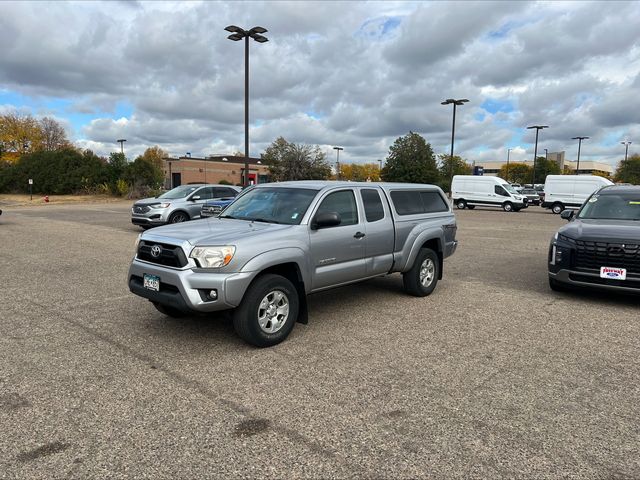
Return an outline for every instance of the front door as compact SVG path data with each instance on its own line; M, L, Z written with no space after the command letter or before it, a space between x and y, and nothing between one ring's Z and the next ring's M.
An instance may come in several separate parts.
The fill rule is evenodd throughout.
M314 271L312 285L312 289L316 290L346 283L366 277L364 232L365 232L363 219L359 215L355 195L352 188L328 193L323 199L314 213L313 218L319 213L337 212L341 219L340 225L310 231L310 241L311 259Z
M172 173L172 179L171 188L173 188L177 187L181 185L181 173Z

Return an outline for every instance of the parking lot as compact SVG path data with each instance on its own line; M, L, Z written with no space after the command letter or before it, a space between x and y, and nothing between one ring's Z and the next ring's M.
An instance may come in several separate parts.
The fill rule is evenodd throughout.
M169 478L235 477L500 478L640 478L640 316L636 299L608 294L552 293L547 286L546 259L549 239L564 220L536 206L515 214L486 209L457 211L459 249L445 264L444 278L430 297L416 298L403 294L401 276L395 275L309 297L309 325L297 324L288 340L271 349L255 349L238 340L227 315L173 319L161 315L148 302L127 292L126 275L139 229L129 223L129 202L100 205L51 205L4 210L0 225L0 478L77 478L114 477Z

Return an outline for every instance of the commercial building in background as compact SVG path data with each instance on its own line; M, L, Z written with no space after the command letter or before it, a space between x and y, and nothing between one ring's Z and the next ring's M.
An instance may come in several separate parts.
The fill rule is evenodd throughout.
M602 162L588 161L581 160L578 175L595 175L611 177L614 173L614 169L611 165ZM558 163L561 172L565 174L574 174L577 166L577 162L569 161L565 160L565 151L559 152L548 152L547 158ZM506 161L496 161L494 162L478 162L476 165L483 167L484 175L497 176L501 168L506 165ZM533 160L513 160L509 163L514 163L525 164L530 167L533 167Z
M164 159L165 188L173 188L180 185L196 183L207 183L214 184L219 183L223 180L233 185L244 185L245 171L245 157L229 155L214 155L203 158L198 158L189 156L171 157ZM249 157L248 161L249 167L248 176L249 184L264 183L269 182L269 168L263 164L260 158Z

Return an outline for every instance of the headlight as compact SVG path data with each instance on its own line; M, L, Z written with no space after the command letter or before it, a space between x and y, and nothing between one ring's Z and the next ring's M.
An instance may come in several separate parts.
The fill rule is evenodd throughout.
M556 240L558 239L558 235L559 235L557 231L554 235L553 239Z
M138 249L141 239L141 235L143 234L139 234L136 239L135 242L134 248L137 253Z
M231 261L235 253L235 246L212 246L208 247L195 247L190 254L190 258L194 258L199 266L202 268L217 268L225 266Z
M161 203L153 205L152 204L152 208L166 208L170 206L170 203Z

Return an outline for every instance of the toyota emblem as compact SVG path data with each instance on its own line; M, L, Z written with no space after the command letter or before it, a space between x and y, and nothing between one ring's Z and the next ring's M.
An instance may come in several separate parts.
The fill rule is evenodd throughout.
M157 245L153 245L155 246L151 247L151 255L155 258L157 258L161 256L162 250L161 246Z

